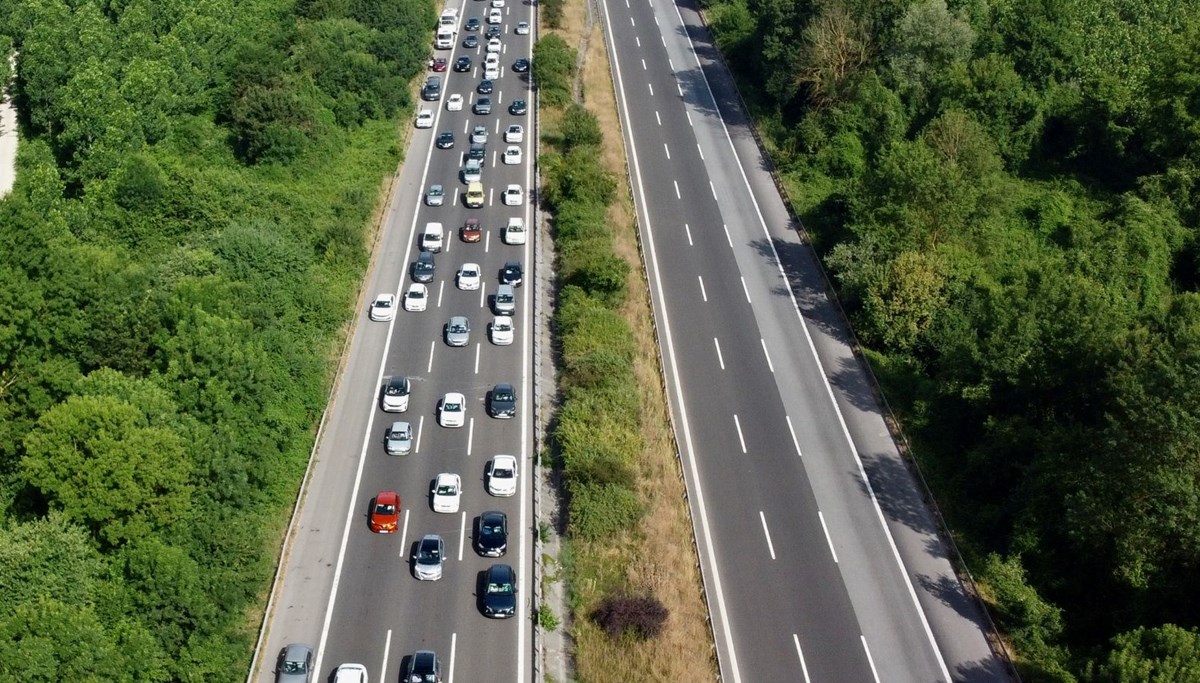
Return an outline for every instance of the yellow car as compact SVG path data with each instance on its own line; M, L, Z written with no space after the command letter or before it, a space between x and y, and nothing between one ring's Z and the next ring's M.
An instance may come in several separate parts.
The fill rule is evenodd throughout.
M468 185L465 197L465 206L469 208L479 208L483 206L485 199L483 187L481 182L471 182Z

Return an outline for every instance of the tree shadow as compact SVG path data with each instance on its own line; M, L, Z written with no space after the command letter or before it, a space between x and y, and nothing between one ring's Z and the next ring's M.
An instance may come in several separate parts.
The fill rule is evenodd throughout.
M924 499L913 483L914 479L903 459L894 454L874 453L861 453L860 458L874 494L885 517L890 521L901 524L918 533L936 539L939 528ZM948 557L940 543L934 542L927 547L927 551L940 558ZM859 479L858 484L866 494L866 484Z

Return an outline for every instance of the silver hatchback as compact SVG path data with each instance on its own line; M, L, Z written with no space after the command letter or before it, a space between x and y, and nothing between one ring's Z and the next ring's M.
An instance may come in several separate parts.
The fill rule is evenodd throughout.
M443 539L436 533L423 536L417 547L413 560L413 574L419 580L435 581L442 578L445 553Z
M469 338L470 328L468 319L464 316L453 316L449 320L446 326L445 338L448 345L454 347L461 347L466 346L469 342Z
M393 422L387 433L385 444L385 451L390 455L406 455L411 451L413 438L412 429L410 423L401 421Z

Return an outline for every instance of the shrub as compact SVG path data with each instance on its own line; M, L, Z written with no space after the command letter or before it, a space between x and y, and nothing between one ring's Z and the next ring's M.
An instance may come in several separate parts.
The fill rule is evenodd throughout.
M603 140L603 135L597 117L581 104L573 103L565 110L561 125L562 149L564 153L581 146L599 146Z
M645 640L657 637L661 632L669 613L660 600L653 596L645 595L618 594L605 598L592 614L592 618L613 640L627 635L640 640Z
M541 14L550 28L557 29L561 28L565 4L565 0L543 0L540 4Z
M533 75L539 89L542 104L554 107L563 106L572 100L572 84L575 68L576 53L559 34L551 34L537 41L533 50Z
M610 539L615 535L634 526L639 520L642 514L642 510L634 492L624 486L616 484L584 485L572 486L570 491L569 520L568 532L574 537L585 540Z

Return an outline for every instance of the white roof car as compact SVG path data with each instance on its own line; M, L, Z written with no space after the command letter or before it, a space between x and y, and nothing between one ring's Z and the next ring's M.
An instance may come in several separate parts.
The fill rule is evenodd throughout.
M499 54L495 53L489 53L485 55L484 62L485 66L490 65L494 65L498 66L500 58Z
M425 196L425 201L428 206L443 206L445 195L443 185L434 183L436 184L431 184Z
M434 481L432 492L432 507L435 512L444 513L455 513L459 512L462 489L459 475L452 473L439 473Z
M498 8L493 8L489 10L487 17L487 23L492 24L498 24L502 23L502 11Z
M487 42L486 49L487 53L497 53L501 51L502 44L499 38L492 38Z
M421 240L420 246L423 251L437 253L442 250L444 237L444 230L441 222L428 222L425 227Z
M396 303L396 295L389 293L382 293L377 295L370 307L369 316L372 321L390 321L394 318Z
M434 115L431 109L424 108L418 112L415 123L416 128L420 129L433 127Z
M413 434L411 426L409 422L399 421L395 421L388 430L385 439L385 451L390 455L406 455L411 451L413 439Z
M524 194L519 184L511 184L504 190L503 197L503 204L510 206L520 206L523 202Z
M521 147L514 145L509 145L506 149L503 155L503 163L507 165L519 165L522 160L522 156Z
M500 68L498 63L486 63L484 69L484 78L488 79L495 80L500 78Z
M460 290L478 290L481 285L481 268L478 264L472 263L464 263L459 269L457 277L457 285Z
M506 244L513 245L522 245L526 243L527 236L524 219L520 217L510 217L503 231L503 239Z
M473 128L470 138L470 143L486 144L488 137L488 130L486 126L478 125Z
M515 33L518 35L526 35L530 34L531 29L530 24L526 21L519 21L515 27Z
M477 182L481 182L482 167L480 161L476 159L468 159L462 170L463 177L463 181L468 184Z
M517 488L517 461L512 455L496 455L489 462L485 471L488 493L494 496L510 496L515 495Z
M460 393L453 392L445 394L439 406L439 425L446 428L455 428L462 427L465 422L465 396Z
M447 111L462 111L464 101L462 95L456 93L451 95L447 98L446 105Z
M504 137L505 142L510 143L519 143L523 142L523 127L519 124L510 124L505 132Z
M491 8L502 8L505 4L505 0L491 0Z
M491 336L492 343L496 345L511 345L514 340L514 327L512 318L508 316L495 316L489 327Z
M334 674L333 683L368 683L368 673L365 665L354 663L345 663L338 666Z
M427 307L428 297L428 291L426 285L419 283L411 283L404 296L404 310L411 312L416 312L425 311Z
M381 408L386 412L403 412L408 411L411 385L407 377L401 376L392 376L383 386Z

